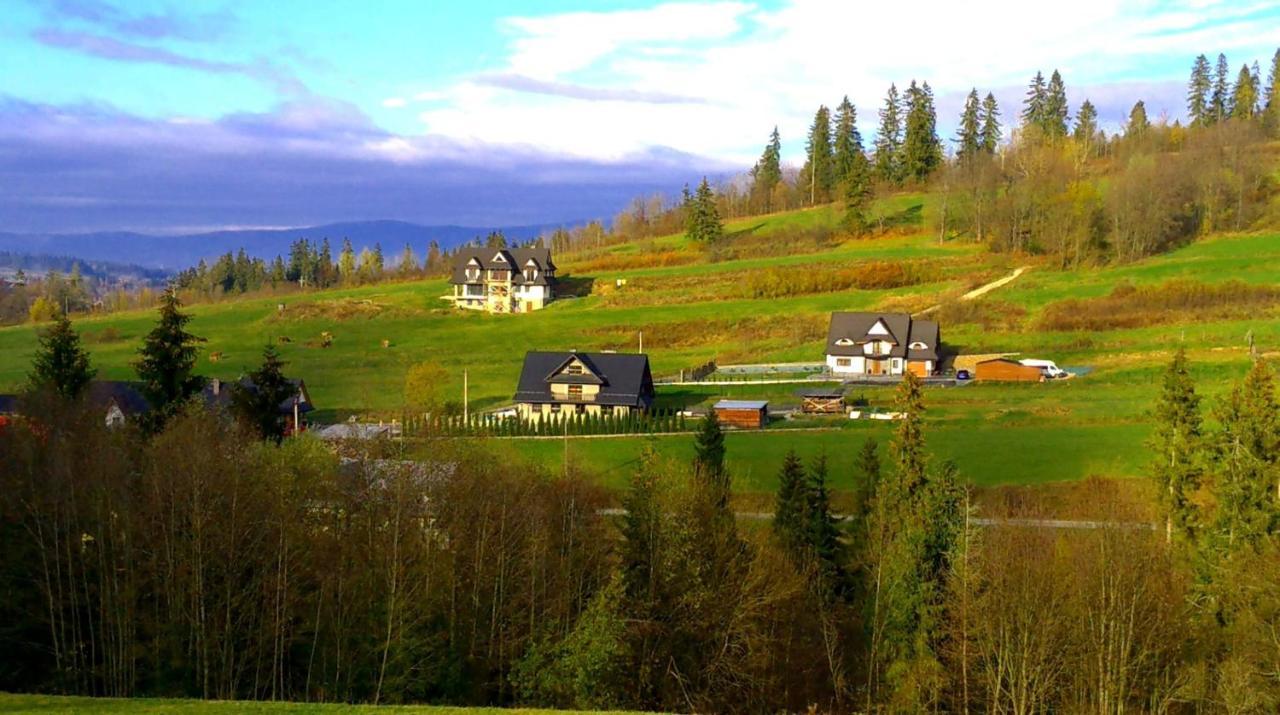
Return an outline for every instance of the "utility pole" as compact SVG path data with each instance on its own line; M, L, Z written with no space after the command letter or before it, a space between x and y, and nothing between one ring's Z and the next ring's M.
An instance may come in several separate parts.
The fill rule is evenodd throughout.
M643 354L644 350L643 349L643 331L639 331L639 354Z
M469 423L469 400L468 396L469 392L468 377L468 371L464 368L464 398L463 402L464 414L464 423Z

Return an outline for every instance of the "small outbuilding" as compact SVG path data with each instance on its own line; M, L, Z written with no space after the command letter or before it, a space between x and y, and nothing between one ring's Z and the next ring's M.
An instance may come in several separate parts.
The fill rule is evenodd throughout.
M843 410L843 393L838 390L816 391L801 392L802 404L802 411L807 414L841 414Z
M719 400L713 408L720 422L725 425L741 428L758 429L765 427L768 421L768 402L761 400Z
M977 363L974 369L974 378L981 381L1043 382L1045 378L1041 368L1024 365L1017 361L1006 358L994 358Z

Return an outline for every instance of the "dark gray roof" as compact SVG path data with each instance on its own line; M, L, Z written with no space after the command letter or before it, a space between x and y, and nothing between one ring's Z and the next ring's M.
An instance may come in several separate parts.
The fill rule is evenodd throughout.
M88 402L96 407L109 408L113 403L127 417L145 413L150 409L149 403L141 391L141 383L121 381L95 381L90 382L87 392Z
M888 357L903 357L916 360L937 360L940 331L935 321L917 320L904 313L836 312L831 315L827 343L827 354L838 356L864 356L863 345L872 339L886 339L892 344ZM882 322L890 335L873 335L867 333L878 323ZM922 349L910 349L910 345L916 342L923 343L926 347ZM852 341L847 345L836 344L842 340Z
M16 414L18 410L18 395L4 394L0 396L0 415Z
M482 282L484 277L483 270L512 270L512 285L549 285L548 273L552 274L552 281L556 267L551 258L550 249L536 247L508 249L497 249L465 246L459 248L455 255L451 282L455 284L476 283ZM467 281L466 269L473 259L477 262L482 271L480 278L475 281ZM531 281L525 281L523 270L530 261L538 268L537 277ZM496 260L501 255L502 261Z
M208 381L200 395L207 405L229 407L232 399L232 382L220 380L215 378ZM300 379L290 379L290 382L298 388L298 412L307 413L314 409L304 382ZM281 414L292 415L295 397L290 397L281 402L279 408ZM255 389L253 382L247 377L243 377L237 382L248 389Z
M590 404L641 407L646 408L652 404L654 392L648 357L641 354L530 351L526 355L514 400L523 403L574 403L561 399L555 399L551 393L551 382L574 384L600 384L600 389L594 400L583 401ZM572 376L556 374L576 355L593 375Z

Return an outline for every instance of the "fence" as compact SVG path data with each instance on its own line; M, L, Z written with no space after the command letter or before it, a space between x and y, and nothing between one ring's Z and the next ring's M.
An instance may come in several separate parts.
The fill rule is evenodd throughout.
M404 433L409 436L484 437L515 437L604 435L617 434L641 434L689 431L686 416L675 410L651 410L626 414L576 413L568 412L550 416L540 414L536 419L527 419L517 416L493 414L449 415L407 416L404 421Z

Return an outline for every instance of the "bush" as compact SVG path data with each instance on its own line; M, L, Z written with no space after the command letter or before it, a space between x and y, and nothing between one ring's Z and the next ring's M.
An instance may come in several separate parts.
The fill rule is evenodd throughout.
M1124 329L1197 320L1221 320L1256 316L1260 310L1272 310L1280 299L1280 287L1248 284L1238 280L1212 284L1186 279L1172 279L1156 285L1136 286L1127 282L1119 284L1106 296L1084 299L1067 299L1047 305L1039 320L1039 326L1046 330L1095 330Z

